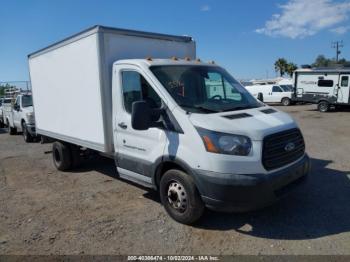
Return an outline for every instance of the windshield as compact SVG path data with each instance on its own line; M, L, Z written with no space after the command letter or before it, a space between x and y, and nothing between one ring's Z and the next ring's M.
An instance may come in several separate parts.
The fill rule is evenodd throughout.
M207 66L179 65L173 66L152 66L150 69L153 73L179 105L185 110L190 112L205 113L209 113L229 111L258 107L262 106L241 84L232 77L223 69L219 67Z
M280 85L281 88L286 92L292 92L293 86L291 85Z
M22 96L22 107L28 107L33 105L32 100L32 96L30 95L26 95Z

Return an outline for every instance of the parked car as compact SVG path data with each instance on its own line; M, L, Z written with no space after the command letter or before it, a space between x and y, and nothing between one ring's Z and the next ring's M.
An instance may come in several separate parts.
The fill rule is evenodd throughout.
M61 171L70 170L78 165L81 154L91 150L114 159L119 177L159 190L161 201L169 215L177 221L188 224L195 223L202 215L205 207L223 211L245 211L262 207L278 199L307 176L309 168L309 159L306 153L303 137L295 121L285 113L265 105L256 99L223 68L213 63L205 63L196 58L195 42L189 37L140 32L97 26L29 55L29 64L37 129L37 133L55 140L52 147L54 165Z
M0 98L0 128L3 128L4 127L3 114L3 104L4 98Z
M35 122L34 113L33 108L32 95L26 94L22 94L17 96L13 105L9 100L9 103L5 103L3 109L4 113L4 122L8 129L8 134L13 135L18 132L22 132L25 142L31 142L36 137Z
M1 102L0 111L0 125L2 128L6 127L6 123L5 110L7 107L11 107L13 100L12 98L2 98Z
M295 88L293 94L293 100L299 102L305 102L317 104L319 112L327 112L332 107L339 107L350 106L350 84L349 80L350 74L350 69L299 69L294 72L294 76Z
M288 87L282 87L278 85L254 85L250 86L245 87L253 96L257 98L259 94L262 94L263 98L263 102L268 103L281 103L285 106L289 106L292 102L291 97L292 99L292 91L291 89L290 91Z

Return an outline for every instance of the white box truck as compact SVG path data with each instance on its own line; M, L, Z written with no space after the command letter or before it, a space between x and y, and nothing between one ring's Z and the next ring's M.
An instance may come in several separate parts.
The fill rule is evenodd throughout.
M57 140L53 144L53 161L58 170L67 170L77 165L82 150L91 149L114 158L118 176L158 190L164 207L171 217L182 223L190 224L200 218L205 207L225 211L245 211L262 207L278 199L306 177L309 170L309 159L306 153L303 137L297 125L291 117L258 101L222 68L214 63L205 63L196 58L195 42L189 37L164 35L97 26L29 55L29 63L37 130L39 134Z

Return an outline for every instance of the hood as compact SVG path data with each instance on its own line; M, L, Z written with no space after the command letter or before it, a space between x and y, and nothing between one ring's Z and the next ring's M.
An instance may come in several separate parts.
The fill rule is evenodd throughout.
M227 133L247 136L253 140L262 140L267 135L278 132L297 127L297 125L293 119L287 114L269 106L245 110L211 114L200 114L194 113L189 116L191 123L195 126L201 127L210 130Z
M23 107L22 110L25 114L26 113L34 112L33 106L29 106L27 107Z

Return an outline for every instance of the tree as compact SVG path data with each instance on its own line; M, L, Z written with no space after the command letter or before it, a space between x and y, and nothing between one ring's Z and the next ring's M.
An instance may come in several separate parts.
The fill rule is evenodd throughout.
M345 67L350 67L350 61L349 61L344 58L341 59L337 62L334 58L332 59L327 58L323 55L319 55L311 65L313 67L340 67L338 66Z
M299 67L297 65L291 62L287 64L286 71L291 78L293 76L293 72Z
M280 76L282 77L285 73L287 69L287 64L288 64L287 60L283 58L279 58L278 61L277 59L274 65L276 73L277 72L279 72Z
M323 55L319 55L315 60L315 61L312 65L312 67L328 67L330 63L330 59L328 59Z

